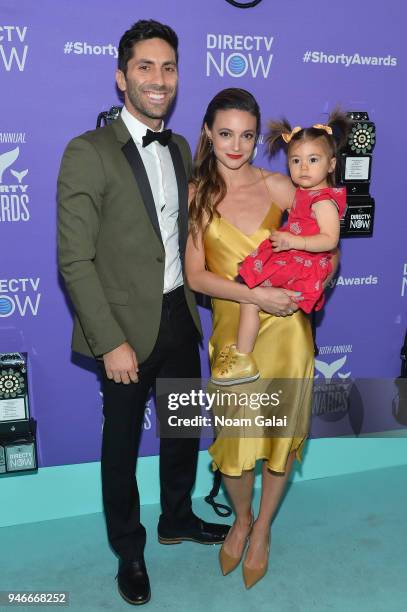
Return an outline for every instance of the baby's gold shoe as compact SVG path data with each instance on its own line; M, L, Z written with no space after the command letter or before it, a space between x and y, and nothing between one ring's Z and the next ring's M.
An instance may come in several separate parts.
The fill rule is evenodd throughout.
M216 359L212 369L211 382L221 386L226 386L245 383L254 381L258 379L260 375L255 361L251 353L241 353L237 351L236 345L231 345L220 352Z

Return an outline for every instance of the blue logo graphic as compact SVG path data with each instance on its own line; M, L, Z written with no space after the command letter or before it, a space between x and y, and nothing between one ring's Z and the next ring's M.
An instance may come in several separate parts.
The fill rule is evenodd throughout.
M227 69L230 75L238 77L239 76L243 76L247 70L248 66L247 60L243 55L239 53L234 54L230 55L227 61Z
M13 302L9 297L5 296L0 296L0 317L5 317L10 315L14 312L15 306Z

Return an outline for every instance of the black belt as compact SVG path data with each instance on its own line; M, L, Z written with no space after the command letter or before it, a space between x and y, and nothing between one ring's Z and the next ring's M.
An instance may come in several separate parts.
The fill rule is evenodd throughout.
M184 286L182 285L171 291L164 294L163 295L163 303L169 305L167 304L171 304L175 302L180 302L181 299L185 297L184 290Z

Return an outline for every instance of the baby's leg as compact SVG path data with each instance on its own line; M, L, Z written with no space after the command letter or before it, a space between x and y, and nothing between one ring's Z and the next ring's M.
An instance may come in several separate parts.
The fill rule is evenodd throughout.
M259 317L259 306L252 304L240 304L240 314L237 344L237 350L241 353L252 353L258 334L260 324Z
M260 375L258 368L252 353L256 340L259 328L259 320L258 307L252 304L241 304L237 345L229 345L227 349L218 354L213 364L212 369L211 381L217 384L226 386L236 384L247 383L258 379Z

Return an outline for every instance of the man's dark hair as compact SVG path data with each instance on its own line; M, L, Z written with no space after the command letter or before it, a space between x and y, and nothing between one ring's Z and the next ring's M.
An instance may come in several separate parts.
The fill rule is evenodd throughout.
M126 75L128 61L133 57L133 46L138 42L154 38L159 38L165 41L175 50L176 60L178 64L178 37L174 30L170 27L154 20L140 20L132 25L130 29L126 31L120 39L118 51L118 68Z

